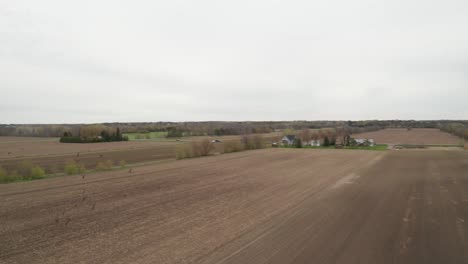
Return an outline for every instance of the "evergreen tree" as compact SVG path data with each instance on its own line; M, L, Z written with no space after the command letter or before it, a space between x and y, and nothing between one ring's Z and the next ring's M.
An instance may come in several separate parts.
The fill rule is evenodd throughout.
M294 143L294 147L297 148L302 148L302 143L301 139L297 138L298 139L295 139Z
M120 129L121 128L117 127L116 136L116 141L122 141L122 135L120 131Z

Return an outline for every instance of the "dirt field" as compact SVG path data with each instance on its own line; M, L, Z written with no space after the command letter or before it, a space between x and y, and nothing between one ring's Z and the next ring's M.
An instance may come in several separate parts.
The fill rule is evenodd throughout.
M180 141L172 139L145 140L122 142L92 143L85 144L67 143L60 143L58 138L4 137L0 137L0 165L9 171L17 169L23 161L28 161L45 169L47 173L63 172L65 164L73 160L89 169L93 169L98 162L103 162L110 160L117 166L122 159L128 164L170 160L175 160L175 151L177 144L181 144L193 141L200 141L206 139L211 140L215 138L220 139L223 141L240 139L240 136L224 136L222 137L190 137L184 138ZM222 144L215 144L214 152L222 152L223 147ZM276 134L262 134L266 138L270 138Z
M13 141L0 141L0 165L4 168L10 171L15 170L24 160L29 161L44 168L49 173L62 172L66 163L74 160L90 169L95 167L98 162L110 160L115 164L124 159L128 164L149 161L158 161L162 160L175 159L175 148L176 142L136 141L83 144L61 143L56 140L51 140L37 139L35 140Z
M468 218L468 151L408 150L379 152L352 150L269 149L179 161L137 168L131 173L124 171L55 178L37 181L0 185L0 263L257 263L413 263L468 263L466 222Z
M371 132L363 133L353 135L354 138L365 138L374 139L377 144L403 144L426 145L458 145L461 143L461 139L448 133L443 132L438 129L412 129L408 131L407 129L386 129L382 130L376 131Z

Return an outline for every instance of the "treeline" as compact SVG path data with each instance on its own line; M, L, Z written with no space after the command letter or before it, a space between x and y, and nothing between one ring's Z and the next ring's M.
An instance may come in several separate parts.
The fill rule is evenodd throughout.
M67 161L62 170L55 169L51 170L46 168L44 168L37 164L35 164L28 160L25 160L20 163L8 169L3 167L0 164L0 183L6 183L20 181L26 181L40 179L45 178L49 174L63 174L68 175L83 174L92 171L106 171L118 168L124 169L127 165L126 160L121 160L117 163L111 160L102 161L98 161L91 171L87 169L84 164L79 162L79 160L71 160Z
M103 142L124 141L128 141L128 137L122 135L119 127L115 129L101 125L93 125L89 126L82 126L79 131L79 133L76 137L72 132L65 131L62 137L60 138L60 142L65 143L90 143Z
M288 128L296 130L308 128L312 129L327 128L334 128L346 126L358 129L362 132L386 128L444 128L448 125L454 123L461 124L468 128L468 120L426 120L422 121L414 120L373 120L351 121L302 121L253 121L231 122L216 121L198 122L156 122L122 123L107 123L87 125L83 124L54 124L0 125L0 136L22 136L45 137L59 137L63 136L64 132L69 132L75 136L80 136L82 127L97 126L102 126L114 130L120 128L122 133L167 132L168 137L199 136L212 136L235 135L267 133Z
M464 123L456 122L452 122L454 123L450 123L442 125L439 127L440 129L441 130L459 137L468 140L468 124Z

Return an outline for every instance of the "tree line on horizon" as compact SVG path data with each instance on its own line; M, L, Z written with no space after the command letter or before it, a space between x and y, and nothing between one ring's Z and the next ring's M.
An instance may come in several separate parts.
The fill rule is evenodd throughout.
M233 135L256 134L267 133L282 130L289 128L296 130L308 128L313 129L328 128L349 127L353 129L353 133L372 131L385 128L437 128L460 137L464 137L468 139L467 131L468 125L468 120L425 120L421 121L415 120L373 120L351 121L302 121L244 121L240 122L218 121L192 122L152 122L118 123L86 124L18 124L0 125L0 136L19 136L42 137L62 137L65 132L69 133L74 136L86 136L86 130L99 130L99 132L120 129L121 133L137 133L160 132L167 132L167 137L200 136L214 136Z

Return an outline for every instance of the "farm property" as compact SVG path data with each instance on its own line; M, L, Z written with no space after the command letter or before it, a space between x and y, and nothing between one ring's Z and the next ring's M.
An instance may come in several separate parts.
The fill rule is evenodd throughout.
M0 259L2 263L209 263L412 263L467 263L465 239L468 235L465 221L468 217L466 191L467 186L468 152L460 150L387 151L383 152L339 150L266 149L195 159L177 161L135 168L132 172L122 171L54 178L37 181L0 185L0 242Z
M46 173L62 173L66 164L72 161L81 164L87 169L94 169L99 162L110 162L117 167L120 161L125 161L126 164L131 164L175 160L176 156L176 147L179 145L205 140L222 139L222 142L230 141L234 140L239 141L241 136L227 136L217 137L201 136L199 137L186 137L179 141L175 139L143 140L120 142L90 143L83 144L69 143L60 143L58 138L36 138L14 137L0 137L0 166L9 171L20 169L23 162L27 162L41 167L45 169ZM214 144L213 152L219 153L224 151L223 147L223 143L219 144ZM277 135L273 133L261 135L266 140Z
M409 130L400 128L391 128L376 131L357 134L353 135L353 137L360 138L369 138L374 139L377 143L382 144L391 144L395 145L397 144L420 145L461 145L461 139L448 133L440 131L439 129L421 128L414 128Z

